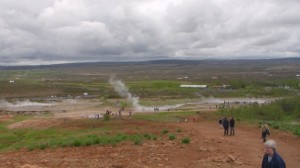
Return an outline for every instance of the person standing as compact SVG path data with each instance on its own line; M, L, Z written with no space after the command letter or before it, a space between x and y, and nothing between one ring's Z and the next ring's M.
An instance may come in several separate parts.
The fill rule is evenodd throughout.
M228 133L229 123L228 119L225 117L223 121L224 132L224 136L226 136L227 135L228 137Z
M268 125L264 123L263 123L261 127L262 133L262 137L264 143L265 141L266 143L267 135L270 135L270 130Z
M131 118L132 115L132 111L129 111L129 117Z
M233 117L232 116L229 122L230 126L230 137L232 134L232 137L235 133L234 126L235 128L235 121Z
M223 121L221 117L218 122L221 129L223 126L222 125L222 121Z
M261 168L286 168L286 166L285 162L282 158L276 151L276 142L274 140L270 139L264 143L264 154L262 162L262 164Z

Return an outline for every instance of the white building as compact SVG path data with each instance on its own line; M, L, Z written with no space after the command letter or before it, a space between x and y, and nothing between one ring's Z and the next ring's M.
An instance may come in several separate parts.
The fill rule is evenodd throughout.
M194 88L207 88L207 85L186 85L182 84L182 85L179 86L181 87Z

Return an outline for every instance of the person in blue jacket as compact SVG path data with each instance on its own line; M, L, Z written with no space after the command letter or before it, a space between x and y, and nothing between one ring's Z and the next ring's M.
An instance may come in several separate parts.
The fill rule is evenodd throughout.
M262 161L262 165L261 168L286 168L285 162L282 158L276 151L276 142L274 140L270 139L264 143L264 153L265 153Z

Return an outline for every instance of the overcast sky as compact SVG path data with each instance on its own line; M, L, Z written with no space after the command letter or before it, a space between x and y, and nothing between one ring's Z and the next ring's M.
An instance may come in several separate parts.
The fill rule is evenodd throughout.
M50 64L74 62L113 61L136 61L164 59L211 59L220 58L225 59L240 58L244 59L269 58L300 57L300 0L0 0L0 65L23 65Z

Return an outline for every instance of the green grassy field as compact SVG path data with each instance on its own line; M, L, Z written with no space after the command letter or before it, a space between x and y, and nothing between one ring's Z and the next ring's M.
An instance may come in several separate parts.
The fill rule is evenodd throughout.
M77 146L88 146L94 144L101 144L105 145L118 143L126 140L131 141L142 138L142 135L136 134L131 135L120 133L111 134L112 129L109 124L110 123L104 122L96 123L92 120L83 120L79 121L73 121L72 125L78 126L78 128L68 128L58 127L42 129L33 128L23 129L9 129L5 128L6 124L5 123L0 125L0 151L14 150L23 149L31 150L36 149L40 149L60 147Z
M23 149L28 150L52 148L63 147L70 147L87 146L95 144L104 145L115 145L122 142L127 141L137 145L141 144L144 140L156 140L165 136L171 136L171 140L175 140L176 134L183 131L179 129L175 130L169 135L163 135L169 133L169 129L166 133L166 129L160 128L161 129L160 133L144 132L137 127L137 125L129 126L131 125L125 125L128 127L135 133L127 133L122 130L124 127L124 120L93 120L89 119L69 120L64 124L48 128L41 129L39 128L18 128L10 129L6 128L7 125L22 121L28 120L33 117L23 116L15 116L12 121L5 122L1 122L0 127L0 151L4 151L19 150ZM161 122L165 123L178 121L194 113L190 112L167 113L139 114L133 116L135 121L144 120L154 122Z

